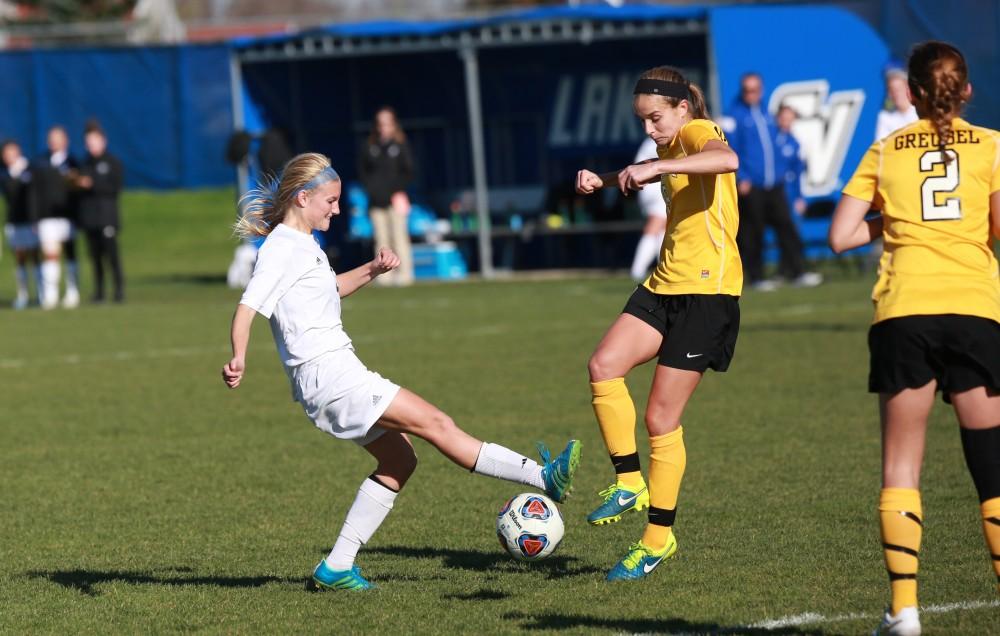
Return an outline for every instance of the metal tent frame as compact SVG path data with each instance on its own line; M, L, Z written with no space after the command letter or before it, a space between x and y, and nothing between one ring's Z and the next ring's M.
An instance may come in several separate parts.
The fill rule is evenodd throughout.
M242 81L242 66L268 62L448 51L456 51L463 63L467 111L469 122L476 211L478 218L478 246L482 277L494 277L493 263L478 55L479 49L536 45L577 44L639 38L659 38L682 35L705 35L710 80L709 87L710 99L717 104L719 95L705 9L694 8L641 7L628 11L597 7L541 10L497 16L484 19L434 23L367 23L333 26L289 36L280 36L234 43L230 67L233 101L234 125L238 130L245 126ZM240 190L248 188L246 169L240 171Z

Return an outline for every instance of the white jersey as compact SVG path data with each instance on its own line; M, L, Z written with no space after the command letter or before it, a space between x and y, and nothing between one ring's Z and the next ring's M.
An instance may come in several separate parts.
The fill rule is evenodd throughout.
M660 179L648 184L638 191L638 202L644 216L649 216L667 218L667 207ZM640 146L634 161L638 163L648 159L658 159L656 142L648 136Z
M345 349L353 349L351 341L343 328L341 317L341 303L335 274L325 254L311 235L293 229L280 223L272 231L259 249L252 276L240 302L268 318L281 361L294 385L294 372L296 368L325 354Z

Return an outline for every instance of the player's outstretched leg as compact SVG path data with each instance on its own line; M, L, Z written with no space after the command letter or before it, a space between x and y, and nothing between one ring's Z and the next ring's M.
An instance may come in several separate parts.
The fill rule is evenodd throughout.
M361 591L376 587L362 576L360 569L354 562L360 547L367 543L392 509L396 496L415 469L417 461L411 442L406 435L396 432L387 432L363 447L379 461L374 473L364 480L348 513L338 538L330 554L317 565L313 573L313 581L319 589L341 589Z
M574 474L579 464L581 453L581 443L572 439L557 457L551 458L547 450L541 448L543 465L503 446L478 440L459 428L449 416L416 394L403 388L398 393L377 424L384 429L408 433L425 439L456 464L473 472L530 486L543 491L556 501L563 501L571 490Z

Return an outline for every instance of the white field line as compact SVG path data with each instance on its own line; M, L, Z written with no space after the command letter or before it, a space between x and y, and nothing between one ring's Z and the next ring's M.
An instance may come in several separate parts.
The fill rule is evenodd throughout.
M769 630L809 625L825 624L859 620L870 620L874 623L881 619L881 615L861 613L851 613L829 616L811 612L761 621L745 627ZM926 614L941 614L959 611L968 611L994 607L1000 607L1000 601L965 601L940 604L934 604L921 607L920 612Z
M0 358L0 370L46 365L73 365L114 361L147 360L168 357L191 357L209 353L216 354L230 351L229 346L202 346L198 347L177 347L136 351L123 350L83 354L68 354L57 356L40 356L28 358ZM461 331L450 329L433 329L423 333L420 338L429 340L451 339L456 336L473 337L492 337L513 331L509 323L485 324L473 325ZM615 317L610 315L607 319L584 321L548 321L521 328L518 333L560 332L570 329L609 326ZM802 316L834 309L845 311L841 306L802 304L789 306L770 311L744 312L744 319L779 316ZM411 339L408 335L389 333L380 335L366 334L351 339L357 343L369 343L397 339ZM435 304L447 307L447 302L433 303L419 303L425 306ZM416 305L419 301L408 300L409 304Z

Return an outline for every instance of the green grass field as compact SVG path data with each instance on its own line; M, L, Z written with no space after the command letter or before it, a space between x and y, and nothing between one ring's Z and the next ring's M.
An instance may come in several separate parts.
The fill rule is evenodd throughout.
M589 353L627 298L631 285L625 278L425 285L403 290L370 288L347 300L343 317L360 356L371 368L431 399L475 435L527 452L537 439L559 448L571 435L584 440L584 457L574 497L562 507L568 531L555 557L525 566L502 555L493 532L495 510L521 487L470 475L418 441L421 464L387 521L358 560L381 589L365 595L305 592L306 577L334 541L344 514L372 462L361 449L318 433L293 402L264 320L256 321L244 385L233 393L224 389L218 371L228 358L228 322L239 295L221 282L235 243L230 240L231 193L129 194L123 238L129 284L127 304L48 312L8 310L13 280L10 254L0 264L0 582L0 633L132 633L194 631L233 633L586 633L859 634L871 630L888 596L875 512L879 483L879 439L875 401L865 391L869 276L844 273L820 289L746 295L737 356L729 373L707 375L685 417L688 465L678 509L679 555L639 584L609 586L602 577L644 527L638 514L610 527L589 528L584 519L613 475L589 403L586 364ZM925 634L1000 634L1000 607L954 420L941 403L934 410L924 477L925 528L920 582ZM635 371L628 381L641 411L653 369Z

